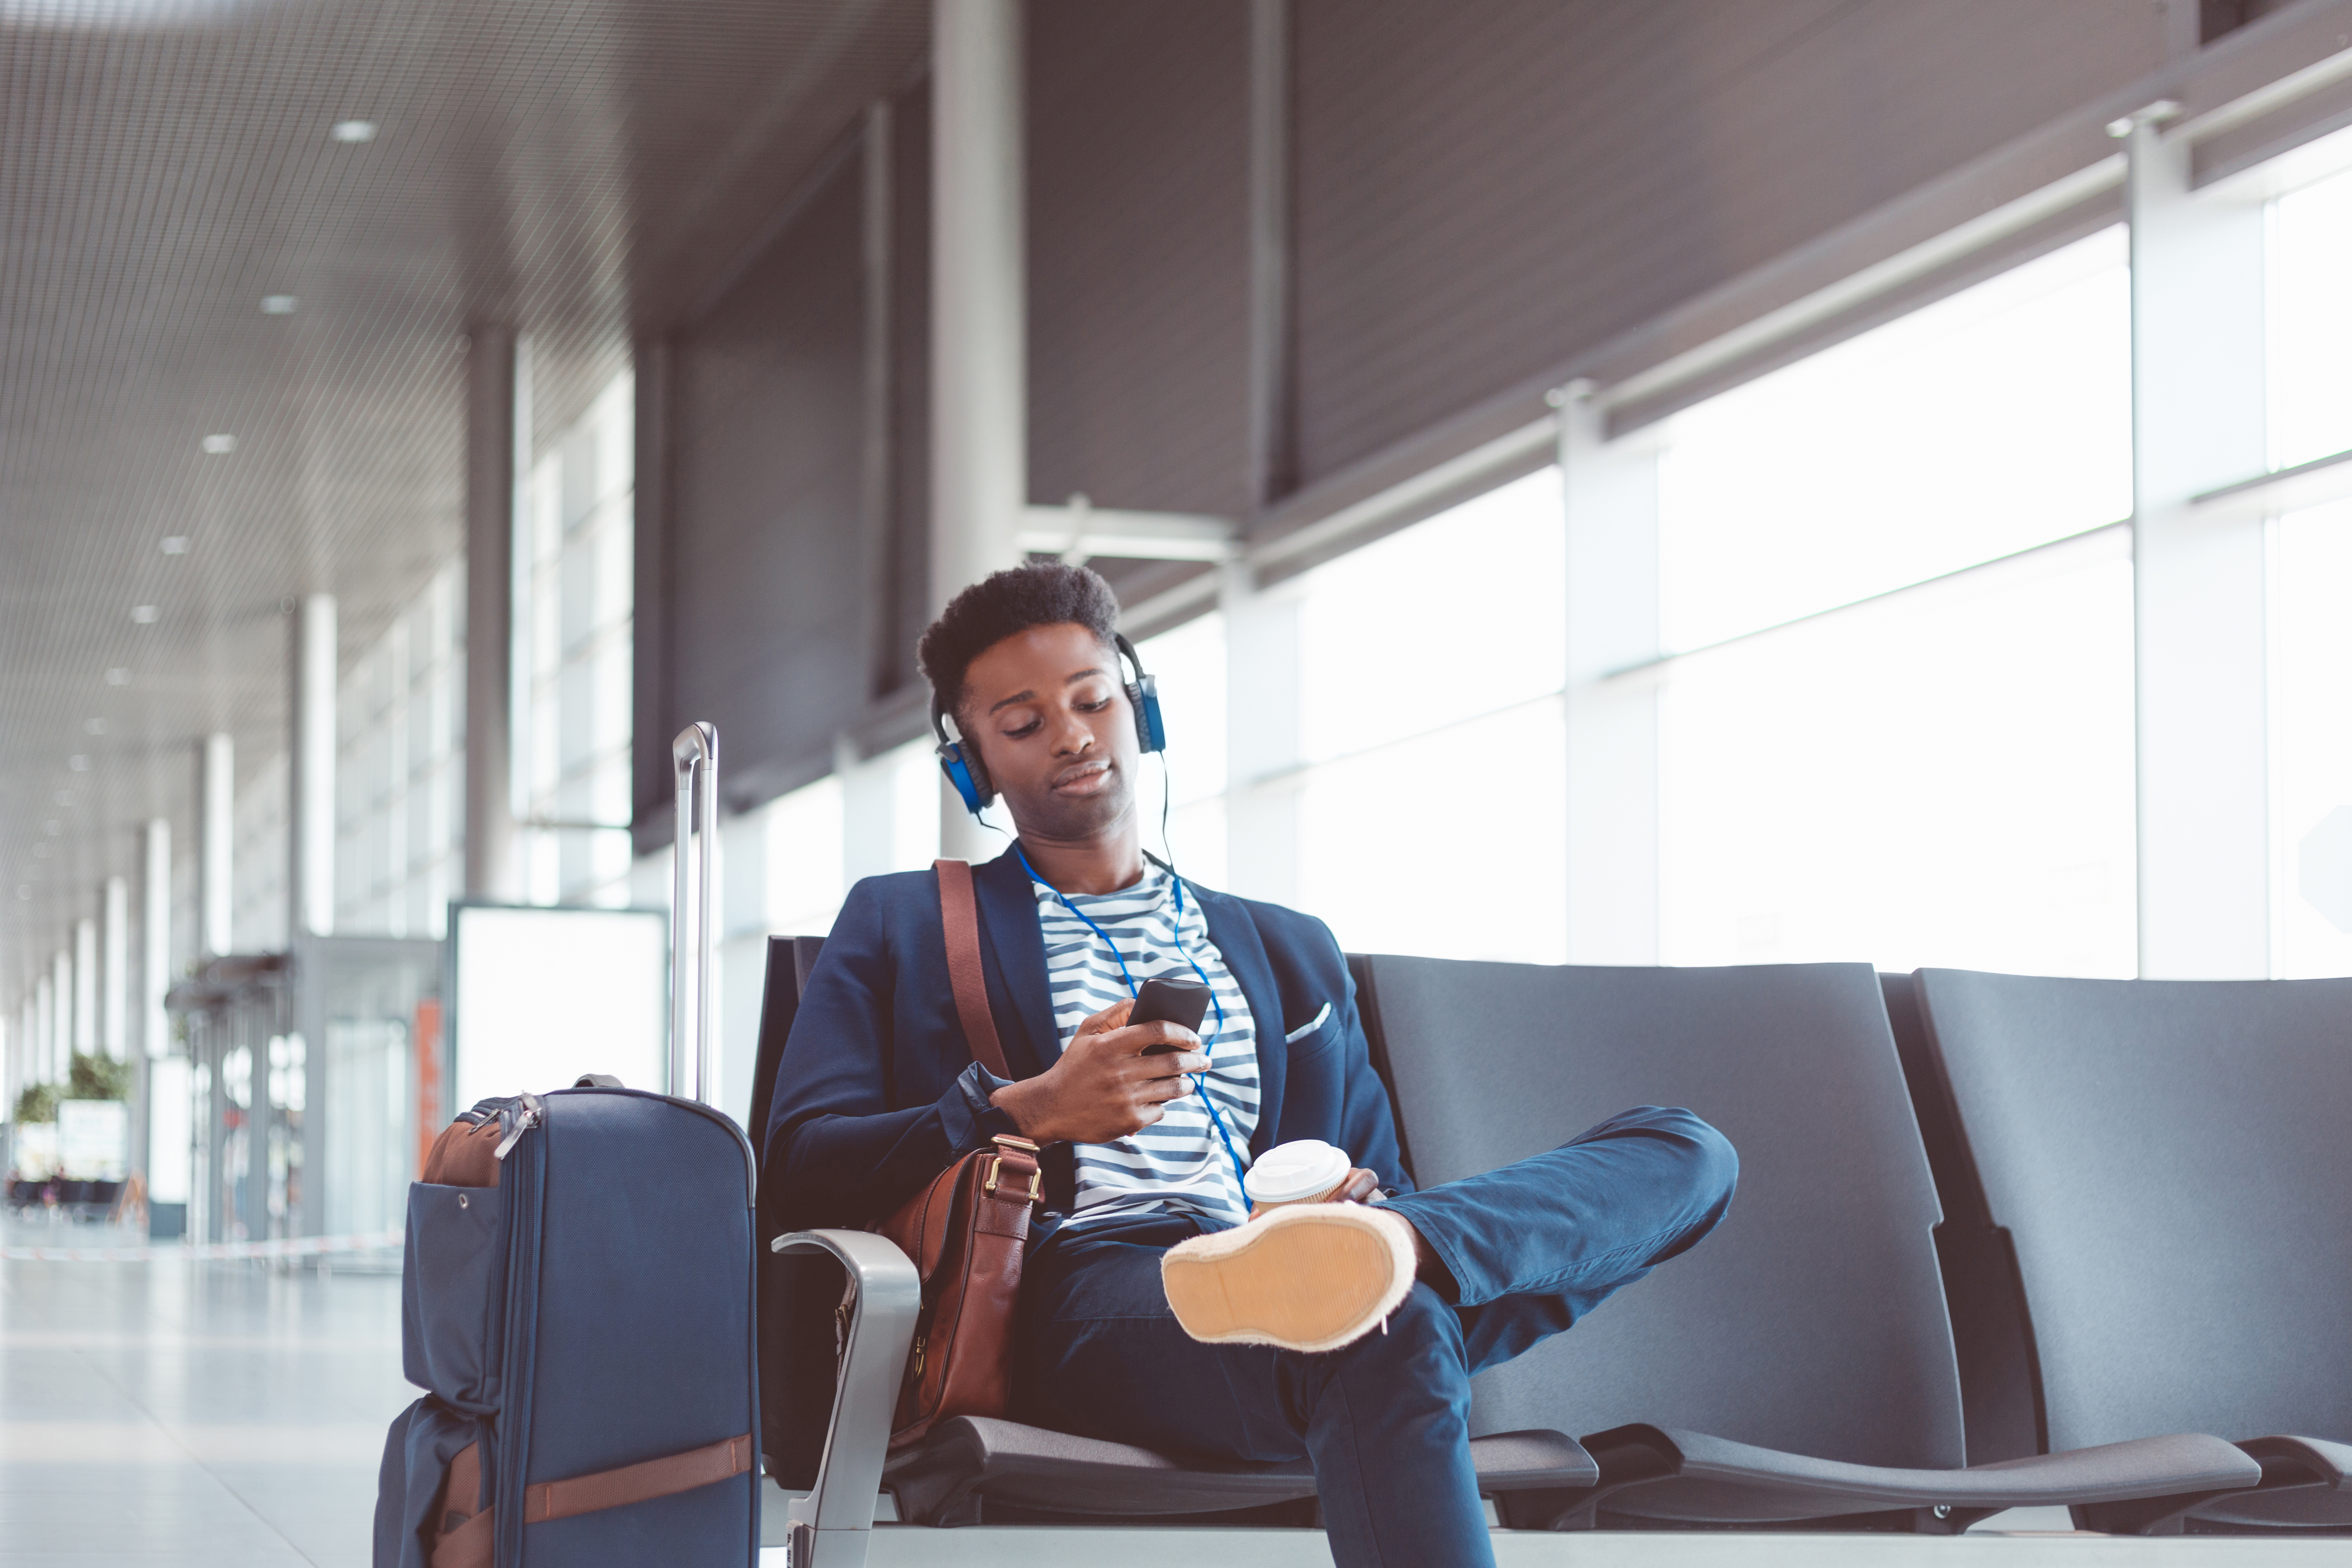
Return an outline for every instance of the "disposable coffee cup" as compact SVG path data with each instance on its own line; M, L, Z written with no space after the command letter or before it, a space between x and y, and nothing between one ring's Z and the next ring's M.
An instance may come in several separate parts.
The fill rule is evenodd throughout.
M1255 1211L1262 1211L1291 1204L1327 1200L1343 1185L1352 1164L1347 1151L1319 1140L1299 1140L1277 1145L1258 1158L1247 1171L1244 1185Z

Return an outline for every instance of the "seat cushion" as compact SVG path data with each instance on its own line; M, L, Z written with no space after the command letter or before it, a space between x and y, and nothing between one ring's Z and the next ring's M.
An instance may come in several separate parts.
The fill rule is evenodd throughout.
M1690 1523L1783 1522L1886 1510L1942 1508L1974 1518L2013 1507L2066 1505L2223 1490L2252 1485L2261 1467L2230 1443L2198 1435L2169 1436L1958 1469L1892 1468L1818 1459L1683 1431L1633 1425L1584 1439L1601 1468L1598 1507L1603 1514Z
M1139 1447L1067 1435L1002 1419L960 1416L940 1424L922 1443L890 1458L883 1482L896 1496L901 1519L913 1523L949 1525L979 1522L982 1500L1058 1513L1127 1516L1222 1512L1312 1497L1317 1486L1306 1458L1271 1466L1171 1457ZM1531 1489L1580 1490L1592 1485L1599 1472L1591 1457L1571 1438L1555 1431L1523 1431L1473 1439L1472 1452L1484 1492Z
M2200 1507L2189 1515L2192 1523L2257 1529L2352 1529L2352 1445L2305 1437L2278 1436L2243 1442L2238 1446L2259 1462L2263 1475L2260 1490L2234 1493Z

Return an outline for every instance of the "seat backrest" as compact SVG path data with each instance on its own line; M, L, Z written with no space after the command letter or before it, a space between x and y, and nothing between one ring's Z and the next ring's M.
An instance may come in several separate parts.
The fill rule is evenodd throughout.
M1475 1431L1551 1427L1586 1434L1636 1421L1681 1427L1825 1458L1889 1466L1950 1467L1964 1462L1959 1390L1931 1231L1939 1215L1874 972L1864 964L1704 969L1558 967L1375 956L1360 965L1417 1180L1425 1186L1479 1173L1559 1145L1613 1112L1639 1104L1683 1105L1717 1125L1739 1151L1739 1191L1718 1230L1575 1327L1475 1380Z
M2033 1361L2032 1329L2011 1236L1991 1221L1967 1163L1959 1129L1939 1084L1913 974L1883 973L1879 977L1892 1030L1944 1218L1934 1233L1958 1365L1969 1462L1973 1465L2028 1457L2048 1451L2046 1426Z
M757 1161L764 1167L767 1123L773 1100L774 1084L782 1051L797 1013L799 996L824 943L824 938L801 936L771 936L767 939L761 1009L752 1088L751 1120L746 1129L754 1146Z
M2344 1224L2342 1194L2352 1184L2352 981L2160 982L2059 979L1923 969L1916 984L1938 1079L1964 1140L1965 1166L1946 1180L1974 1184L1993 1223L2011 1231L2032 1317L2051 1447L2060 1448L2192 1429L2235 1439L2283 1433L2352 1441L2352 1227Z
M805 983L822 948L822 938L773 936L768 938L763 994L749 1128L760 1174L755 1227L759 1262L759 1344L763 1466L783 1485L803 1490L813 1483L825 1436L822 1412L830 1407L835 1348L827 1315L843 1292L841 1268L829 1257L806 1252L777 1257L768 1246L782 1227L774 1216L773 1191L766 1170L767 1130L779 1066Z

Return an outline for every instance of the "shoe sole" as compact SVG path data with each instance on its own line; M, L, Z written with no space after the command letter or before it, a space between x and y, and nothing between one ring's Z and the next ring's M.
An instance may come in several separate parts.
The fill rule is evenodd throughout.
M1165 1296L1181 1326L1197 1342L1265 1344L1302 1351L1329 1351L1351 1342L1379 1324L1410 1291L1414 1273L1412 1244L1396 1217L1378 1215L1360 1205L1335 1204L1286 1206L1242 1227L1187 1240L1162 1256Z

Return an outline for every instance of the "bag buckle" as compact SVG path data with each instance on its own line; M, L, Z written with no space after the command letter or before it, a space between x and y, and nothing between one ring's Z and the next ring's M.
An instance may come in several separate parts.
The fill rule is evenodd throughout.
M983 1194L992 1196L998 1192L1005 1152L1016 1150L1034 1157L1039 1152L1039 1146L1031 1141L1012 1135L998 1134L992 1140L999 1147L1000 1152L992 1158L989 1173L983 1185ZM1042 1201L1042 1171L1033 1165L1030 1174L1030 1189L1025 1200L1033 1205Z

